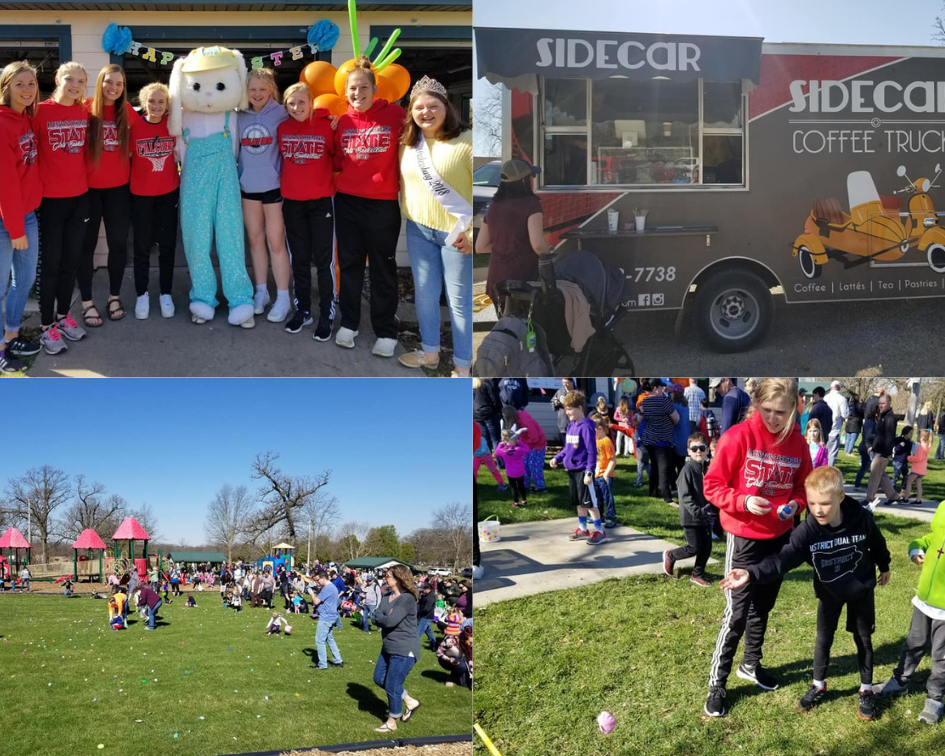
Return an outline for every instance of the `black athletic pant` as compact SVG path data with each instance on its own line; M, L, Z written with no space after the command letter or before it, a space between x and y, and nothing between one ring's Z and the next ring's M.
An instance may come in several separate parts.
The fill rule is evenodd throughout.
M508 476L509 487L510 489L513 502L523 502L527 501L527 494L528 490L525 484L525 476L516 478L514 477Z
M473 543L473 566L479 566L481 557L480 546L480 539L478 531L478 484L474 477L473 484L473 521L477 530Z
M657 489L665 502L671 502L671 479L673 466L674 450L669 446L662 446L646 445L651 461L651 470L649 482L649 496L657 496Z
M335 197L335 228L338 240L338 252L340 271L340 303L343 327L357 331L359 327L365 264L369 263L370 289L370 315L373 329L377 338L397 338L396 315L398 298L395 254L401 225L401 217L398 200L370 199L339 193Z
M687 545L670 551L670 558L674 561L685 559L695 556L695 563L691 575L695 577L702 577L705 572L705 567L711 553L711 534L709 525L699 527L695 526L687 526L683 528Z
M129 184L116 187L103 189L89 189L88 221L85 231L84 245L78 269L78 280L82 301L92 300L92 280L94 269L94 254L101 222L104 218L108 251L107 265L109 278L109 291L111 296L118 296L127 260L128 235L131 222L131 209Z
M874 594L871 590L867 595L855 601L846 602L847 610L846 630L853 634L862 685L871 685L873 674L873 650L871 638L875 625L875 613ZM822 681L826 679L831 647L844 603L822 598L818 601L817 624L817 632L814 651L814 679Z
M57 318L68 314L73 293L88 213L88 193L74 197L64 198L43 198L40 209L41 254L40 277L40 305L42 326L51 326Z
M762 660L762 648L769 614L775 603L783 580L779 578L773 582L762 584L752 582L742 588L725 592L726 606L711 663L709 685L725 687L739 642L744 634L744 663L751 668ZM766 540L750 539L728 534L724 574L737 567L744 568L757 564L766 557L777 552L788 542L790 533L786 533L778 538Z
M291 259L295 288L296 309L301 312L311 312L311 267L316 266L319 297L319 312L321 317L334 320L335 314L335 262L333 252L334 213L331 197L310 200L294 200L283 198L283 216Z
M134 241L134 277L136 296L143 296L148 290L151 249L156 241L159 251L159 278L160 294L172 294L172 289L178 227L179 190L176 189L169 193L151 196L131 195L131 212Z

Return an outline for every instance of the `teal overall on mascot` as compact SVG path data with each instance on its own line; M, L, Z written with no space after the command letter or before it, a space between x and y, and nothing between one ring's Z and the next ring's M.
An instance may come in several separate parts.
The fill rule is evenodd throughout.
M171 134L177 136L182 167L180 200L182 233L186 257L192 281L190 310L194 324L212 320L217 304L217 282L211 259L211 244L215 240L224 293L229 306L229 323L247 328L254 327L253 288L246 270L241 199L236 159L239 144L232 131L236 126L236 112L248 107L245 63L242 55L236 50L216 46L199 48L175 62L169 86L171 105L168 127Z

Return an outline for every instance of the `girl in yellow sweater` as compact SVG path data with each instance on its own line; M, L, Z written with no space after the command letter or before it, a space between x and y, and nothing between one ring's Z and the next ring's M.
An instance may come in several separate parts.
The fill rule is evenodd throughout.
M472 210L472 133L460 120L443 84L424 76L413 88L408 109L408 119L401 139L400 158L402 212L407 221L407 241L415 287L416 306L423 348L398 358L407 368L436 367L439 362L440 334L440 294L445 280L452 325L454 376L469 377L472 358L472 251L471 232Z

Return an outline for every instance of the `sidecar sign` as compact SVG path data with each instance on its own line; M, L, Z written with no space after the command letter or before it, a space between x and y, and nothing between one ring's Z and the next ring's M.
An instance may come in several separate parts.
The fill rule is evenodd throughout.
M762 38L754 38L522 29L475 28L479 73L494 83L530 74L540 75L549 78L583 77L595 79L617 76L640 80L650 80L657 76L676 81L691 81L702 78L708 81L730 82L748 79L759 82Z

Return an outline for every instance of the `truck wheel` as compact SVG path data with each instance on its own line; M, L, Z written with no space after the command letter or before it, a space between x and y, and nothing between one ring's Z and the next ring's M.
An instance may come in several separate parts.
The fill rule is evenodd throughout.
M823 268L815 262L812 254L806 246L801 246L798 251L798 259L802 273L807 279L812 280L819 278Z
M694 303L695 315L702 335L714 349L724 352L737 352L749 349L761 340L767 332L772 319L773 301L768 285L758 276L752 272L727 270L717 272L698 284Z
M936 243L929 246L927 250L927 258L930 268L935 272L941 274L945 273L945 246Z

